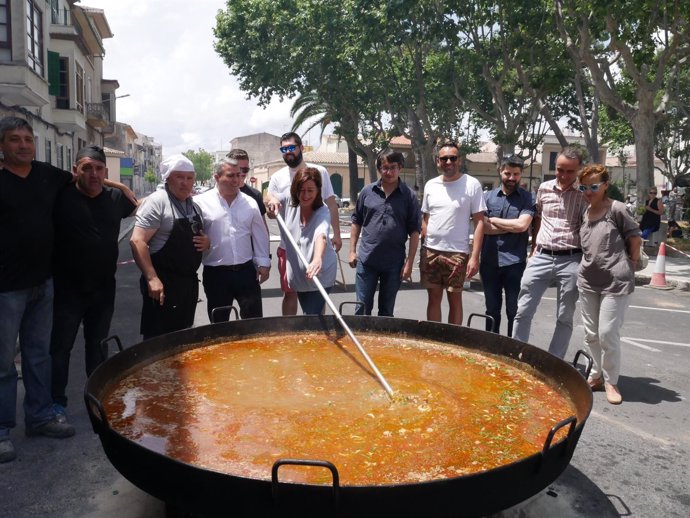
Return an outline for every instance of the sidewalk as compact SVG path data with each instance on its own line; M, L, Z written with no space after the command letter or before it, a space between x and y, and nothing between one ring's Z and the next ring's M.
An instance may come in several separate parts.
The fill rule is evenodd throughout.
M671 286L683 291L690 291L690 258L682 257L669 257L667 254L665 262L665 275L667 285ZM635 273L636 285L648 285L654 272L655 274L656 262L656 256L650 256L648 266L643 270Z

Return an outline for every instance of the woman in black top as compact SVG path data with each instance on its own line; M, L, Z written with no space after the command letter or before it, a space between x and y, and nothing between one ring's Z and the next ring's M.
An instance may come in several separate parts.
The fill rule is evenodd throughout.
M640 225L640 229L642 232L642 239L647 240L651 234L660 229L661 215L664 211L664 206L662 201L656 197L657 193L657 189L653 187L650 188L648 198L645 203L645 210Z

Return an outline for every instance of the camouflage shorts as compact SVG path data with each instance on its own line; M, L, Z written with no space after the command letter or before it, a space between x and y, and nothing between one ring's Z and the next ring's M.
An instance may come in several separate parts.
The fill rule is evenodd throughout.
M423 288L436 288L440 286L450 291L462 291L466 275L466 271L469 254L465 253L437 251L426 247L422 247L420 255L420 262L421 284Z

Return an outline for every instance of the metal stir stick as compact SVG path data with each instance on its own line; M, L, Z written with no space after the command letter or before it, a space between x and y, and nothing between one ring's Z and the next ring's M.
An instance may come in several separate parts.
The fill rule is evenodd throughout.
M373 371L381 384L391 399L393 398L394 394L393 390L360 343L342 317L340 313L317 277L315 275L312 279L331 310L354 343ZM307 268L309 264L288 229L281 215L276 212L276 218L283 232L298 256L303 265Z

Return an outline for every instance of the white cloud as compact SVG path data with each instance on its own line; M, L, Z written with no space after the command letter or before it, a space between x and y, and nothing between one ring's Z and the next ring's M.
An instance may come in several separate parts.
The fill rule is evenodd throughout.
M131 94L117 101L117 117L119 121L128 123L137 131L152 137L163 145L165 155L202 147L207 150L228 149L231 138L264 131L277 134L290 130L291 124L289 114L290 102L272 102L267 109L259 107L240 90L228 69L213 49L213 28L217 11L225 6L221 0L197 0L191 4L188 0L84 0L79 4L103 9L115 37L105 40L104 78L119 80L118 95Z

